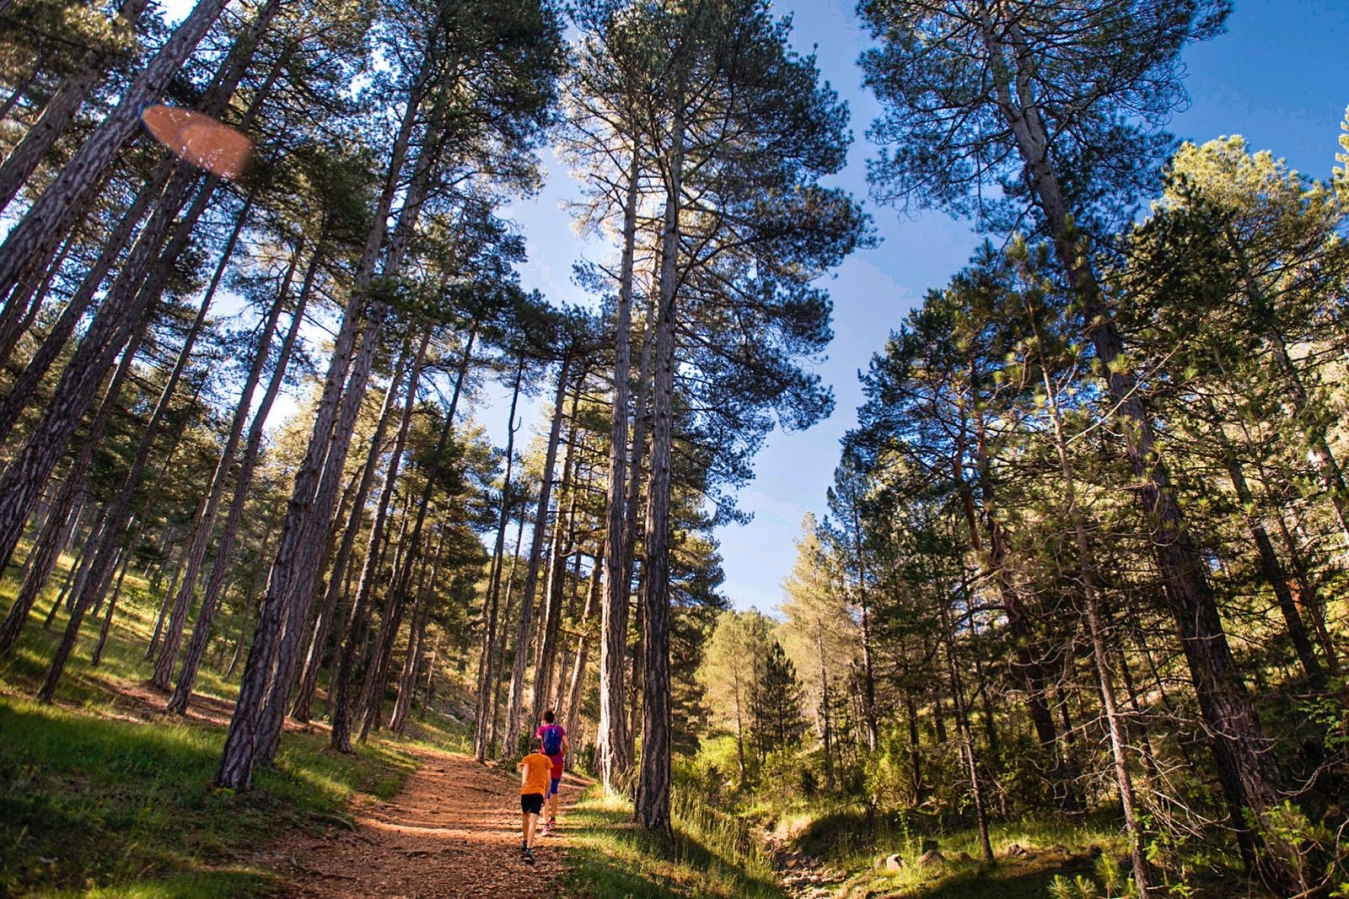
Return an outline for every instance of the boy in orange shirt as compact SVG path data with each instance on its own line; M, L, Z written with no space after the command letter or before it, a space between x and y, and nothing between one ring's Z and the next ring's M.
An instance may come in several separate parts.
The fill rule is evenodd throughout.
M521 760L517 767L522 773L521 799L522 819L522 849L526 864L534 864L532 848L537 820L542 810L545 796L549 788L553 763L551 759L542 753L542 739L536 736L531 742L532 752Z

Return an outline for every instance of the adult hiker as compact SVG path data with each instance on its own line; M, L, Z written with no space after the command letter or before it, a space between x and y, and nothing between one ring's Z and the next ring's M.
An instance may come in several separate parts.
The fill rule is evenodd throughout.
M548 797L549 814L543 830L545 836L555 833L557 826L556 818L559 800L559 787L563 772L565 756L569 750L569 742L564 728L556 723L554 710L549 709L543 713L543 722L536 731L536 737L541 741L542 753L552 761L551 779Z

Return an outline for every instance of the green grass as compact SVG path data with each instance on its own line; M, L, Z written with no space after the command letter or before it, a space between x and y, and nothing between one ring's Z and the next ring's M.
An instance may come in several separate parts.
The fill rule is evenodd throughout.
M678 812L675 816L675 832L669 839L649 834L634 824L631 807L625 800L603 796L598 787L589 791L567 816L565 823L570 846L567 857L568 871L563 879L570 895L592 899L707 899L718 897L729 899L782 899L785 895L774 880L770 865L754 852L745 853L740 839Z
M0 875L0 893L27 895L152 896L264 896L278 889L272 874L236 865L234 859L294 828L315 830L343 815L348 799L356 790L389 799L415 766L411 758L382 746L369 746L355 759L327 754L318 735L287 734L274 767L257 771L255 791L238 795L210 788L223 747L223 730L177 724L143 723L80 714L0 696Z
M328 753L326 733L287 732L274 766L255 771L255 790L242 795L211 789L223 750L224 729L190 723L171 715L155 715L120 694L121 688L149 678L153 667L143 659L159 601L139 578L128 575L101 665L89 664L103 619L87 618L56 694L57 706L42 706L28 700L40 682L67 620L60 611L48 632L41 626L70 560L64 558L9 659L0 660L0 896L175 897L236 897L273 895L285 889L275 874L239 861L294 829L314 832L349 819L346 808L354 792L368 793L385 800L395 795L415 766L413 758L389 740L370 740L354 758ZM212 666L216 645L211 646L195 692L231 700L237 689ZM7 609L17 586L13 576L0 580L0 608ZM422 738L434 742L449 729L433 723ZM219 632L232 627L228 617L216 623Z

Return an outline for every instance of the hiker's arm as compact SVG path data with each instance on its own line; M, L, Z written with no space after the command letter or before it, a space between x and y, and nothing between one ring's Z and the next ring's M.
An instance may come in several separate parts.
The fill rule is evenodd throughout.
M562 741L562 754L568 754L570 747L569 738L564 734Z

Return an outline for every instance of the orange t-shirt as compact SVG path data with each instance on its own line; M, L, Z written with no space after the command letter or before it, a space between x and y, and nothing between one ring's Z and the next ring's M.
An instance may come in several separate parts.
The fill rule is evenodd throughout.
M528 755L519 763L518 768L523 771L522 778L521 795L540 794L546 795L549 789L552 766L552 760L540 753L536 752Z

